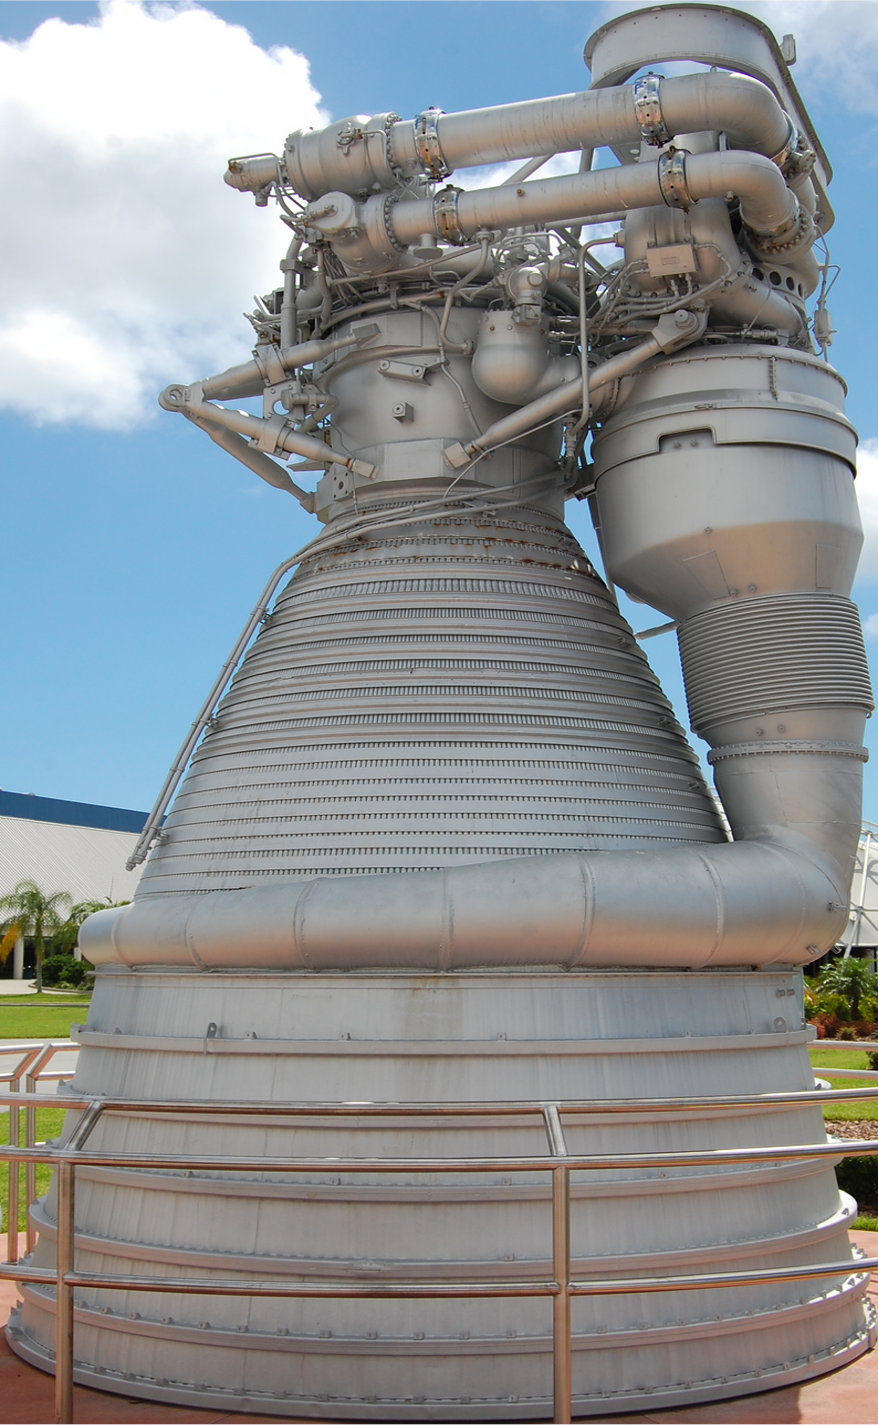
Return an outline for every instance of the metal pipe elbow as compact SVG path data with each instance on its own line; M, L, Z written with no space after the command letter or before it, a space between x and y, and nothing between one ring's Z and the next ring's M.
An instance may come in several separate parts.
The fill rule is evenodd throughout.
M787 186L782 174L773 162L761 154L726 151L687 155L685 162L685 182L692 200L730 194L739 197L743 220L755 234L773 235L789 230L798 220L801 209L797 199Z
M661 116L670 135L717 131L725 133L732 149L754 151L776 162L786 153L795 136L792 123L768 88L762 82L746 76L709 72L662 79L660 87Z
M741 842L643 852L562 853L550 859L527 857L414 875L289 882L285 886L184 896L152 896L88 917L79 935L83 954L96 965L189 965L201 970L237 967L296 970L388 968L436 971L489 967L676 966L802 964L834 943L846 920L847 902L829 867L818 856L775 842Z

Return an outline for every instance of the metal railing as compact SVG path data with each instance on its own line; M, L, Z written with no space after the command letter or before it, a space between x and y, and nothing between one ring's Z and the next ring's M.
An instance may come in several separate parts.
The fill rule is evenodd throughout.
M316 1298L438 1298L551 1297L553 1305L553 1421L570 1422L572 1403L571 1298L721 1288L751 1284L863 1275L878 1268L878 1257L764 1270L607 1280L573 1280L571 1275L570 1172L708 1166L877 1155L877 1140L770 1147L588 1155L569 1153L562 1119L593 1115L730 1111L750 1106L769 1112L808 1103L859 1101L878 1097L878 1083L875 1088L613 1101L422 1104L396 1103L293 1104L186 1100L150 1101L64 1095L63 1106L84 1112L63 1148L31 1143L0 1149L0 1158L17 1178L17 1164L53 1163L57 1176L56 1268L38 1268L13 1261L0 1268L0 1277L55 1287L55 1422L66 1425L73 1420L74 1330L74 1291L77 1287L202 1295ZM482 1281L261 1281L109 1274L75 1270L75 1178L77 1166L212 1172L397 1174L550 1172L552 1185L552 1278L514 1282ZM86 1141L104 1114L157 1116L181 1113L328 1121L346 1118L421 1119L535 1117L542 1121L549 1152L515 1157L395 1158L293 1157L276 1158L88 1151ZM10 1082L9 1113L46 1106L46 1097L12 1087L24 1074L33 1080L63 1044L45 1045L1 1081ZM878 1071L822 1070L878 1081ZM821 1047L851 1048L851 1044L822 1042Z
M34 1094L38 1083L55 1082L72 1077L71 1071L48 1071L48 1065L59 1051L78 1052L79 1046L73 1040L0 1045L0 1057L14 1057L16 1061L10 1069L0 1071L0 1084L9 1084L9 1098L5 1095L0 1096L0 1105L9 1101L9 1146L16 1147L20 1145L21 1107L12 1100L20 1091L23 1078L27 1094ZM18 1223L20 1202L19 1193L20 1186L18 1169L9 1163L8 1190L7 1259L11 1263L18 1259ZM36 1105L24 1108L25 1128L25 1146L34 1148L36 1141ZM36 1162L27 1162L25 1166L25 1202L30 1205L36 1196ZM26 1221L27 1251L32 1251L36 1240L36 1230L28 1213ZM43 1107L47 1105L43 1096Z

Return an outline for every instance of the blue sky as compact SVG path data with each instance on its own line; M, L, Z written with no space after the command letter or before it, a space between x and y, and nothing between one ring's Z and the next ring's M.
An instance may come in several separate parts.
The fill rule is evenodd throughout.
M311 0L147 6L127 0L104 4L6 0L0 9L0 118L6 167L0 229L0 471L3 493L3 705L0 782L5 789L147 809L219 666L273 567L316 532L317 525L288 497L261 484L189 425L157 410L154 393L171 380L193 378L246 357L249 343L242 307L274 284L284 234L275 216L222 185L228 154L278 148L289 129L345 114L464 108L586 88L583 43L594 27L631 6L588 0ZM850 385L849 412L863 440L860 482L868 542L855 594L878 637L878 351L874 340L878 58L877 0L770 0L749 6L779 34L795 32L799 55L795 76L836 172L831 193L838 220L828 242L842 271L829 303L837 333L831 357ZM651 659L686 726L675 639L665 636L646 645ZM878 822L878 757L867 773L866 817ZM590 551L595 546L584 508L568 505L569 522ZM626 606L637 629L658 621L647 608Z

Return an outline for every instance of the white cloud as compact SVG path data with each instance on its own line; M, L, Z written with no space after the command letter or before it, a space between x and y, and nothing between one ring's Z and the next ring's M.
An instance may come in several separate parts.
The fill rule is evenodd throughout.
M247 330L239 316L254 292L279 284L278 264L288 236L272 209L262 210L221 181L228 156L279 147L290 129L325 123L305 58L286 47L259 48L244 29L196 6L147 5L140 0L105 0L97 20L84 26L50 18L26 42L0 42L0 140L5 159L4 200L0 214L0 402L41 422L75 422L107 428L121 428L151 416L157 391L173 379L195 378L240 358Z
M871 614L863 621L863 629L864 635L867 640L878 638L878 614Z
M745 4L741 7L757 15L780 38L786 33L794 33L798 56L794 74L798 86L810 94L820 91L835 104L862 113L862 104L878 98L878 68L878 3L874 0L767 0L763 3Z

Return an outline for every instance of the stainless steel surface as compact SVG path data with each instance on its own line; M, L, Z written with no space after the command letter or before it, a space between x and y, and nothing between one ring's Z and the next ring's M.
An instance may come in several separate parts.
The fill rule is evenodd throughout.
M74 1269L75 1169L72 1161L62 1161L57 1168L57 1209L55 1331L55 1425L64 1425L73 1419L74 1304L74 1287L69 1278Z
M560 1113L570 1151L572 1282L622 1281L805 1268L841 1261L853 1204L839 1206L831 1169L840 1147L822 1143L821 1094L813 1091L804 1030L777 1030L778 1005L795 1025L795 981L780 972L441 976L210 976L107 971L101 977L73 1091L110 1088L120 1111L104 1113L77 1160L77 1351L81 1379L131 1393L132 1387L191 1404L204 1373L213 1380L209 1400L282 1415L290 1413L289 1370L306 1369L315 1395L296 1396L297 1413L354 1413L344 1399L370 1359L384 1384L376 1391L375 1416L471 1416L475 1397L499 1419L552 1409L548 1308L503 1290L550 1280L551 1157L524 1125L565 1091ZM853 1287L831 1297L745 1281L722 1290L721 1323L679 1328L679 1316L699 1317L684 1295L619 1293L621 1318L586 1296L571 1303L575 1410L630 1411L631 1391L674 1334L703 1393L730 1336L738 1353L749 1331L764 1378L776 1381L823 1368L825 1343L844 1353L862 1349L860 1298ZM150 1293L153 1307L85 1279L117 1275L240 1283L235 1298ZM44 1364L55 1326L37 1282L28 1288L16 1349ZM354 1288L401 1287L371 1307L351 1296L333 1306L356 1316L312 1317L342 1262ZM36 1208L39 1266L52 1265L54 1230L52 1201ZM501 1291L468 1304L446 1294L461 1279ZM737 1242L711 1243L706 1212L736 1225ZM526 1377L540 1381L541 1405L507 1401ZM306 1290L298 1297L255 1295L293 1276ZM433 1382L434 1404L404 1404L428 1376ZM805 1330L817 1360L799 1365L793 1343ZM212 1037L191 1038L193 1014L219 1028ZM414 1320L403 1288L428 1287ZM198 1104L192 1115L173 1102L184 1084ZM282 1103L278 1088L295 1084L299 1105ZM498 1159L521 1168L504 1188ZM535 1104L522 1089L538 1081L544 1100ZM407 1020L420 1036L405 1042L399 1032ZM687 1105L694 1080L702 1105ZM460 1165L457 1187L445 1170Z
M75 1289L89 1286L112 1290L167 1291L202 1296L227 1295L286 1297L434 1298L523 1297L547 1294L553 1298L553 1420L571 1420L571 1296L604 1296L679 1291L683 1286L714 1289L756 1282L805 1281L842 1272L853 1283L865 1283L865 1272L878 1265L878 1260L860 1256L852 1275L848 1263L825 1263L805 1268L717 1274L690 1274L668 1278L587 1282L570 1280L570 1166L558 1104L527 1104L526 1111L542 1114L552 1160L553 1282L506 1283L386 1283L367 1285L341 1281L312 1284L186 1280L177 1276L171 1283L139 1277L76 1272L74 1265L75 1167L87 1161L81 1151L83 1143L102 1113L114 1111L101 1101L93 1099L65 1150L53 1150L49 1156L58 1160L57 1248L55 1272L25 1267L0 1269L0 1275L13 1271L18 1281L40 1282L55 1281L55 1334L56 1422L73 1422L73 1409ZM215 1105L179 1103L176 1110L216 1113ZM442 1161L443 1168L468 1172L472 1165L466 1160ZM506 1171L520 1171L523 1165L514 1161L494 1159L494 1166ZM414 1117L434 1114L434 1110L396 1104ZM12 1165L21 1157L21 1150L11 1148L1 1153ZM296 1105L272 1105L267 1111L277 1114L296 1110ZM490 1119L496 1106L486 1103L476 1105L480 1113ZM290 1160L275 1167L304 1166L300 1161ZM871 1152L878 1151L878 1143L858 1146ZM151 1159L140 1158L138 1167L151 1167ZM211 1166L202 1159L192 1159L193 1166ZM415 1171L429 1171L434 1165L419 1164ZM394 1171L394 1165L384 1162L384 1171ZM410 1161L396 1169L411 1171ZM358 1110L344 1106L350 1115Z
M808 302L821 280L813 243L831 225L827 163L773 37L759 21L720 6L660 6L609 22L588 48L596 79L589 93L462 113L344 119L287 141L283 153L233 161L228 182L284 207L283 286L256 301L254 358L211 378L169 386L160 398L267 480L299 498L328 528L303 553L219 706L213 704L244 644L222 672L160 798L159 809L204 728L132 905L88 920L82 946L100 970L74 1087L88 1099L112 1091L120 1110L98 1114L78 1159L79 1347L89 1375L164 1398L270 1412L403 1419L529 1418L552 1408L548 1308L539 1300L494 1301L452 1299L453 1283L543 1284L555 1270L555 1412L621 1413L712 1398L817 1374L866 1348L869 1336L855 1265L827 1295L803 1299L795 1277L843 1259L853 1204L837 1192L807 1053L798 973L842 934L859 835L863 724L872 704L851 588L861 537L853 486L856 436L843 414L844 383L813 350ZM722 815L615 601L616 584L677 624L693 726L708 739ZM148 1274L242 1284L234 1298L154 1299L147 1317L106 1286L110 1266L127 1282ZM377 1304L336 1301L331 1336L319 1300L345 1274L369 1289L426 1282L416 1318L402 1288ZM46 1361L54 1330L45 1290L28 1285L15 1348ZM314 1113L364 1099L373 1105L506 1102L495 1116ZM433 191L427 175L509 158L525 166L499 186ZM607 573L602 581L561 522L565 498L589 499ZM38 1267L52 1265L56 1190L31 1210ZM619 213L617 252L598 262L584 223ZM628 85L648 56L717 67ZM580 172L540 178L537 157L581 147ZM296 1118L238 1110L294 1098L313 1110ZM521 1104L544 1108L555 1157L533 1143L539 1126ZM291 482L285 455L320 474L313 492ZM262 416L221 403L262 392ZM296 1281L273 1301L249 1282ZM823 347L831 324L820 297L813 326ZM551 1175L555 1194L553 1258L546 1240ZM722 1285L720 1320L700 1293ZM619 164L592 164L604 144Z

